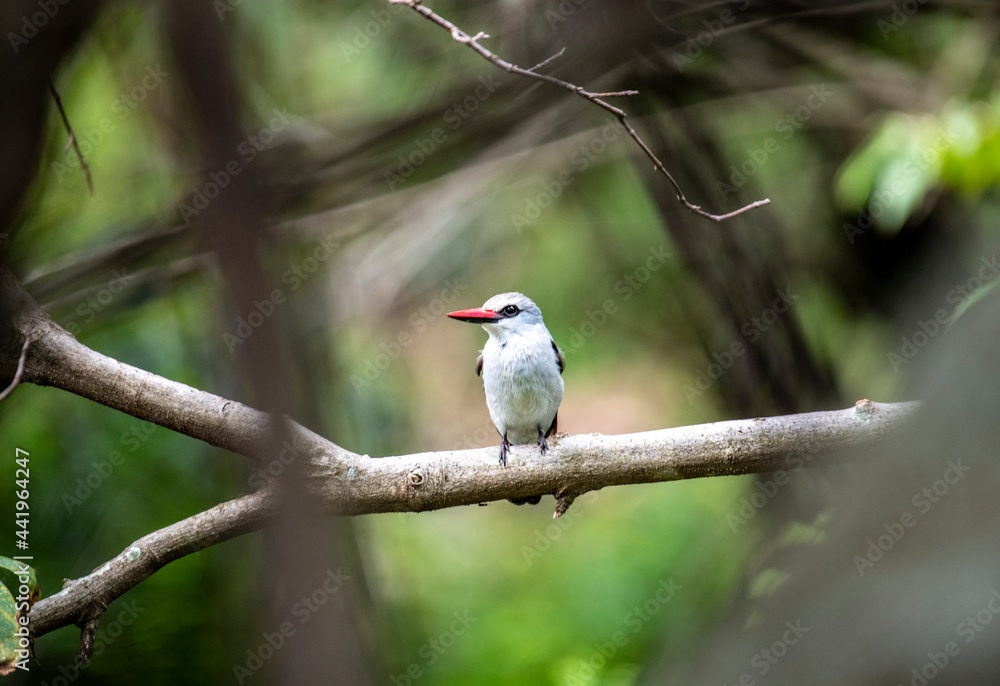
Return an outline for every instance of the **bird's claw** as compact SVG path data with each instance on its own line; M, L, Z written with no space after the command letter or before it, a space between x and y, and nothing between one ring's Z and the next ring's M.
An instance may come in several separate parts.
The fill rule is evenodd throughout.
M503 435L500 450L499 461L499 465L506 467L507 465L507 453L510 447L507 437Z
M537 444L540 449L540 453L544 454L548 447L546 437L540 428L539 431L539 435L538 439Z

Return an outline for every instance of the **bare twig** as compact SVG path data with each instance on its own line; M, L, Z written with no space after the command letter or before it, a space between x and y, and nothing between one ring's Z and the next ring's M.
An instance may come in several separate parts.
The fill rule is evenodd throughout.
M94 196L95 192L90 169L78 145L77 140L62 104L61 99L50 77L48 81L50 91L54 99L69 137L67 147L72 146L76 153L83 169L90 194Z
M569 508L575 500L576 495L564 489L555 493L556 505L553 515L553 519L559 518L568 511Z
M6 399L15 389L19 384L23 374L26 362L27 352L31 342L31 337L27 336L23 344L18 361L15 374L9 386L0 393L0 402Z
M623 110L607 102L604 98L636 95L639 91L631 90L601 93L590 92L579 86L550 75L538 73L536 70L562 55L565 49L529 69L525 69L503 59L480 44L480 40L489 38L488 34L479 32L471 36L446 19L427 7L419 0L387 0L392 4L406 5L432 22L449 31L454 41L466 45L487 60L507 72L549 83L569 91L591 102L615 116L642 151L653 162L655 170L665 176L677 193L677 200L693 213L717 222L731 218L752 209L769 204L770 200L765 198L724 214L713 214L690 202L672 175L630 124Z
M558 58L562 56L565 52L566 48L564 47L558 52L547 58L541 62L530 68L525 71L533 72L546 65Z
M81 638L75 665L77 669L82 668L89 661L92 656L100 617L106 609L106 605L101 602L97 608L91 605L86 614L86 618L81 625Z

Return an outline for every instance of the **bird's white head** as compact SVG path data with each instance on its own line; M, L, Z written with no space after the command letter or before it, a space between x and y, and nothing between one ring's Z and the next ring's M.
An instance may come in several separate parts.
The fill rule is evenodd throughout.
M542 314L537 305L525 295L517 292L511 292L496 295L487 300L482 307L448 313L448 316L457 320L480 324L491 336L503 341L509 334L526 332L538 327L544 328Z

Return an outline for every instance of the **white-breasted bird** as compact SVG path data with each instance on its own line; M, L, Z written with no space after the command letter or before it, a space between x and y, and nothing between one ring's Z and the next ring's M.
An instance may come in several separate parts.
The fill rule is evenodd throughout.
M447 315L458 320L482 325L490 336L476 362L476 373L482 377L490 416L501 437L499 463L505 466L508 449L512 445L536 443L543 454L547 448L547 438L556 432L558 411L564 392L562 375L565 365L564 357L544 324L541 311L534 302L521 293L513 292L492 296L482 307L452 312Z

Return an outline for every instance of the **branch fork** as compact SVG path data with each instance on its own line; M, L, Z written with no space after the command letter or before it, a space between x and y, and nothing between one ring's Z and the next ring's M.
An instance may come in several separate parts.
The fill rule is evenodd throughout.
M288 419L284 428L310 492L324 513L338 515L424 511L553 493L557 499L553 517L563 516L578 496L610 486L776 471L803 454L849 459L905 428L917 413L917 403L880 404L865 400L845 410L721 422L621 435L560 435L544 456L521 455L518 469L500 470L495 463L495 448L445 451L379 458L352 453ZM63 389L125 413L256 460L279 459L262 453L261 446L274 445L271 434L279 423L259 410L158 376L107 357L83 345L42 311L8 270L0 267L0 294L19 307L10 324L23 342L17 365L19 380ZM82 627L81 661L89 659L98 618L108 604L170 562L198 550L274 524L277 512L277 481L270 481L260 490L217 506L144 536L89 575L66 583L62 590L33 604L30 622L36 637L71 623ZM811 466L825 462L812 458Z

